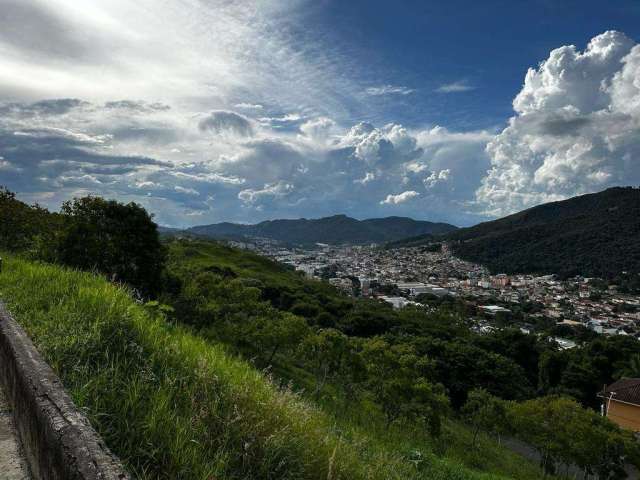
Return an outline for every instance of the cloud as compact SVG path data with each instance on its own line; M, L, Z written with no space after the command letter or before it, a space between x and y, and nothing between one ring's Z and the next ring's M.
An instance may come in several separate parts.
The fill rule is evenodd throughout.
M120 100L116 101L106 101L103 108L110 109L116 109L131 110L139 112L162 111L170 110L171 106L159 102L149 103L144 101L124 100Z
M489 168L481 132L456 133L430 127L412 128L395 123L380 107L391 97L412 99L413 88L376 81L374 71L314 32L303 33L313 0L267 0L256 3L211 0L206 2L99 0L81 3L62 0L0 0L0 72L0 181L29 201L39 201L54 210L69 197L89 193L141 203L155 213L159 222L172 225L225 220L247 222L276 217L320 216L343 212L360 217L379 215L380 203L390 192L416 191L420 195L402 206L407 215L444 219L463 218L480 180L467 180L467 173ZM427 189L426 178L449 169L447 181ZM375 119L375 123L357 123L354 119Z
M228 111L218 110L212 112L205 118L200 121L198 125L201 131L212 131L219 134L228 132L245 137L253 136L254 132L250 121L245 117L234 112Z
M593 38L582 52L572 45L557 48L535 69L529 69L522 89L513 101L515 113L507 127L488 143L487 151L491 159L491 167L477 192L477 199L487 212L496 215L508 213L540 203L604 189L614 185L640 183L640 95L638 80L640 76L640 48L622 33L609 31Z
M411 94L415 92L415 90L404 86L396 86L387 84L387 85L378 86L374 87L369 87L365 90L366 94L372 96L395 95L407 95Z
M243 102L244 103L239 103L234 105L235 108L249 110L263 110L264 106L260 104L255 104Z
M336 125L334 121L326 117L320 117L305 122L300 127L301 132L308 137L321 140L326 140L328 137L331 131Z
M370 166L389 167L394 163L411 160L421 155L422 150L416 147L416 140L402 125L389 124L380 129L367 122L360 122L351 128L341 140L342 145L353 147L355 157Z
M214 142L198 128L199 118L166 104L126 99L94 103L52 99L35 107L30 103L0 104L0 109L7 114L0 118L0 184L6 184L29 198L57 209L59 202L70 197L90 193L139 202L156 212L158 222L175 225L221 220L252 221L277 217L322 216L342 211L358 217L378 216L379 199L398 189L419 192L419 198L403 204L403 214L444 219L453 211L456 218L464 218L468 209L458 202L469 200L480 183L466 184L467 173L488 168L488 159L483 167L484 145L491 136L481 132L457 133L438 127L413 131L395 123L378 127L368 123L360 123L346 129L324 115L307 118L293 112L272 117L291 122L291 129L284 130L254 123L251 138L236 133L220 135ZM235 128L236 117L214 116L208 129ZM427 189L429 176L448 169L451 173L446 181Z
M366 172L365 176L362 178L354 180L354 183L358 183L364 185L375 180L376 177L374 172Z
M439 86L436 90L436 92L441 93L457 93L470 91L476 89L476 87L468 84L465 80L457 81Z
M17 103L7 103L0 106L0 114L7 115L15 115L25 117L56 115L64 115L75 109L89 105L89 103L76 98L65 98L61 99L43 100L29 104Z
M380 204L395 205L399 204L404 203L420 195L417 191L406 191L396 195L391 194L387 195L386 199L380 202Z
M273 184L265 184L263 188L259 189L247 189L243 190L238 193L238 198L246 204L255 204L269 198L279 198L284 197L293 191L293 185L281 181Z
M174 189L175 191L189 195L198 196L201 194L196 190L192 188L188 188L180 186L175 186Z
M451 174L451 169L444 169L437 172L432 172L428 177L424 179L425 186L428 188L432 188L441 183L447 182L450 178Z

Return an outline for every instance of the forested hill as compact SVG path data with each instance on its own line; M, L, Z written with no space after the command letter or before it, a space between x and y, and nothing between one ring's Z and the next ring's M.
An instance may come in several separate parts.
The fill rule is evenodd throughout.
M518 273L554 273L564 276L576 275L614 277L624 271L635 273L640 272L640 188L625 187L609 189L599 193L583 195L563 201L548 203L497 220L458 230L447 236L456 254L465 259L484 264L495 272Z
M317 242L331 244L340 244L347 243L351 244L382 243L422 234L442 234L454 231L456 227L449 224L415 220L403 217L392 217L363 220L359 220L343 215L337 215L329 217L314 219L278 220L266 221L253 225L246 225L230 223L223 223L192 227L187 232L207 237L218 238L264 237L292 244L312 244Z

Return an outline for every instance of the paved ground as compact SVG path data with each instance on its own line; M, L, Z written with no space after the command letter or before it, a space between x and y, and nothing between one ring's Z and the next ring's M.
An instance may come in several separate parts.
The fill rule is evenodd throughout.
M0 387L0 477L3 480L29 480L30 477L23 458L21 454L19 443L17 439L13 425L13 418L11 410L7 403L2 389Z

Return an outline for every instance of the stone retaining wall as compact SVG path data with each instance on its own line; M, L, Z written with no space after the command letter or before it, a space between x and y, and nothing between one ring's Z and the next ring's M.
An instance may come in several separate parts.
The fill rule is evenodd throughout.
M15 321L0 301L0 382L14 411L16 426L33 478L39 480L124 480L129 478L121 463L110 451L65 391L59 379L38 352L25 332Z

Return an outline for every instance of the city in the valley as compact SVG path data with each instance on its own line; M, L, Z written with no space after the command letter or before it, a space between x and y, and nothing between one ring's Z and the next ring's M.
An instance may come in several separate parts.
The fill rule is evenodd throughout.
M554 327L559 335L555 339L561 348L572 348L576 344L570 339L577 330L588 334L587 330L602 335L628 335L640 338L640 296L628 293L621 287L598 278L577 277L559 280L556 275L492 274L482 266L457 258L446 243L418 247L387 249L375 244L364 246L332 246L319 243L312 248L288 247L269 239L254 238L243 242L229 242L234 246L251 250L293 267L309 277L327 281L348 295L375 298L390 304L395 308L403 308L409 305L433 306L445 302L457 302L464 306L473 328L480 332L488 332L506 325L517 326L527 333ZM562 332L575 332L568 338L563 338Z

